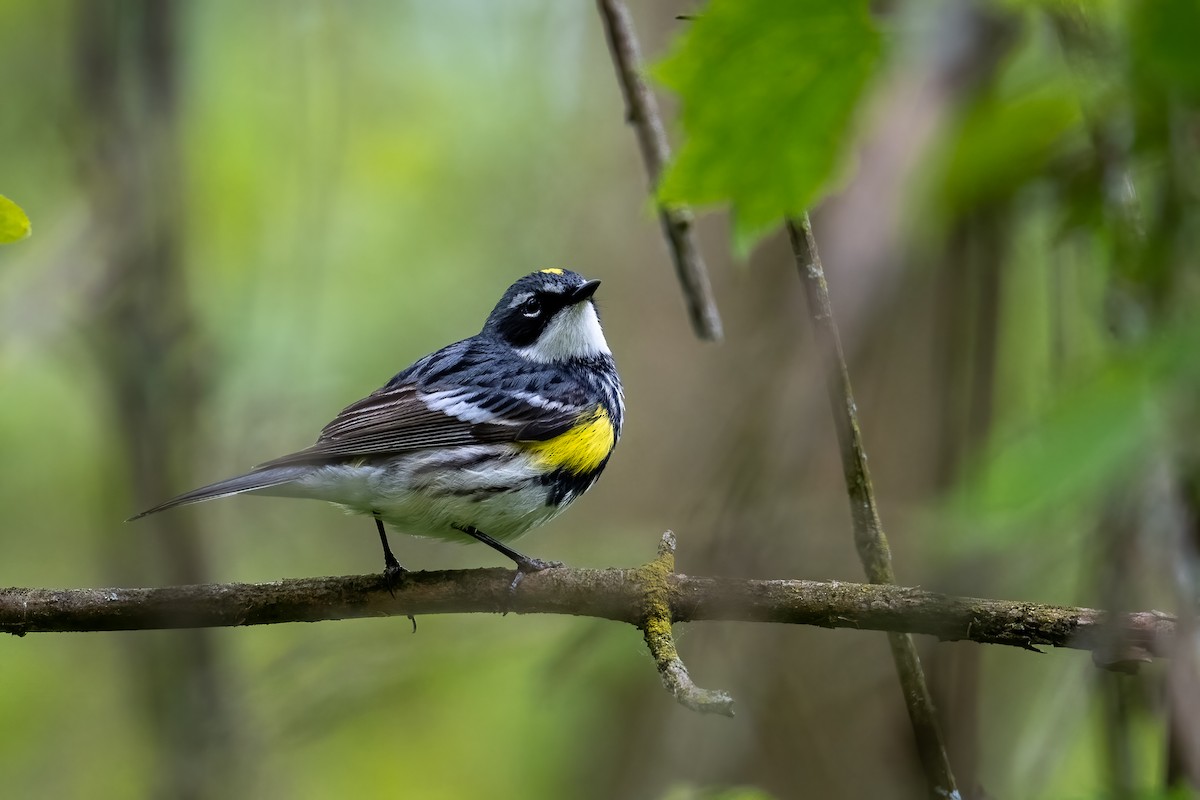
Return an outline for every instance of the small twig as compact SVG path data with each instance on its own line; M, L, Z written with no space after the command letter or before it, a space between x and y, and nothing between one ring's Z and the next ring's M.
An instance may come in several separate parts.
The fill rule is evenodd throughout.
M826 383L841 451L845 480L850 502L854 536L859 557L869 580L876 584L895 584L891 556L876 504L847 367L815 238L808 215L786 223L826 373ZM939 797L959 797L958 791L921 663L910 635L891 632L889 643L914 733L918 751L932 794Z
M646 584L643 614L639 624L650 652L654 658L665 688L683 705L695 711L733 716L733 700L726 692L701 689L692 680L675 647L672 629L672 610L668 577L673 574L676 542L673 533L666 531L661 539L657 559L640 570Z
M640 75L641 61L640 51L629 12L621 0L597 0L617 75L627 106L626 119L635 129L652 190L656 187L671 154L655 98ZM694 236L692 213L686 208L669 208L656 201L661 224L671 252L677 276L684 295L693 329L699 338L719 342L724 334L705 265Z

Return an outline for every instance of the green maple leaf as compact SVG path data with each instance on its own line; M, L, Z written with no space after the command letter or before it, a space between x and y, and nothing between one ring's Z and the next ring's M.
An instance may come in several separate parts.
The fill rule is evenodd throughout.
M664 61L654 67L653 76L680 95L684 144L660 183L659 196L664 203L703 205L730 201L733 209L735 247L742 253L784 217L804 213L837 170L848 139L849 127L860 97L879 60L880 38L862 0L714 0Z

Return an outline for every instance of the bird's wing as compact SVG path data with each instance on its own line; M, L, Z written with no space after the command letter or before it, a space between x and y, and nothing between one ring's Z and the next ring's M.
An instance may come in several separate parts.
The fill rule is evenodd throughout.
M371 395L347 407L325 427L314 446L264 463L259 468L387 455L434 447L448 447L518 441L538 441L552 438L570 429L589 408L584 396L572 392L563 393L563 399L552 400L535 391L505 389L477 386L460 386L445 388L423 388L416 384L392 382Z

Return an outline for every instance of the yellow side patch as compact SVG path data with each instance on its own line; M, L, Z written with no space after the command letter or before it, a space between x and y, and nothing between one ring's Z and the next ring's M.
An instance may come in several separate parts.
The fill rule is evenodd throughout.
M615 446L615 436L613 426L607 410L601 405L596 410L581 417L571 429L549 440L524 444L525 449L532 455L539 466L550 471L562 469L574 474L585 474L599 468Z
M548 268L540 270L541 273L551 274L558 275L562 275L564 271L558 268Z

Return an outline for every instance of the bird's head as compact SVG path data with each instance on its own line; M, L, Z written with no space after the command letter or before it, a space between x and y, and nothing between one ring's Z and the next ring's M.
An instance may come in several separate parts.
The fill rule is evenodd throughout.
M520 356L542 363L557 363L612 354L603 334L592 296L600 284L598 280L588 280L574 272L557 268L541 270L521 278L510 287L491 313L482 332L497 337L516 349Z

